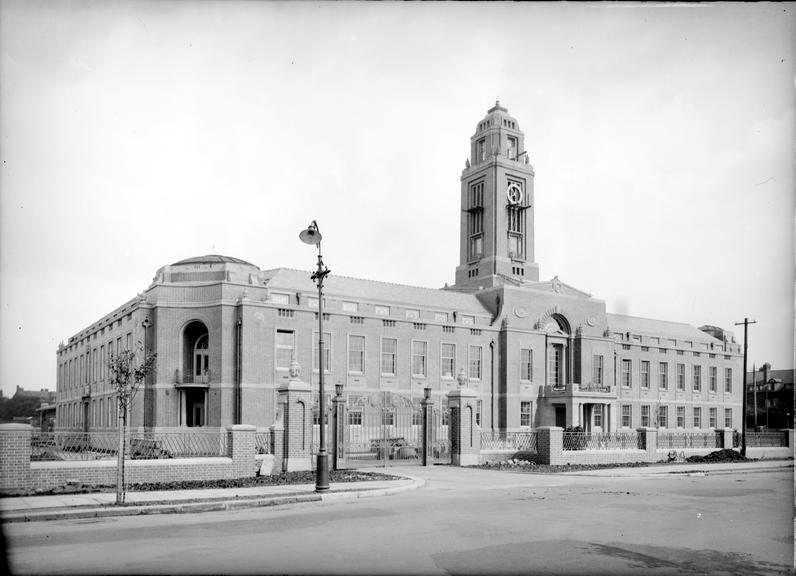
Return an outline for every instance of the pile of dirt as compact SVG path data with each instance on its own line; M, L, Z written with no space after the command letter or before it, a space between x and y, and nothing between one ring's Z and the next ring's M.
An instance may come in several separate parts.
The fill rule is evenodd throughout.
M722 450L715 451L703 456L691 456L686 459L687 462L694 463L719 463L741 461L747 461L748 459L735 450L729 449L724 449Z
M650 464L644 462L632 463L610 464L596 464L592 465L580 464L552 465L540 464L530 461L515 459L505 461L489 462L471 467L482 469L512 471L531 473L545 474L594 470L616 468L645 467Z

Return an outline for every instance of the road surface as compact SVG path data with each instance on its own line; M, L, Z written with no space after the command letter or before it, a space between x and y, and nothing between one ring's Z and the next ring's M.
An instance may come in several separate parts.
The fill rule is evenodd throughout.
M179 574L258 573L303 574L734 574L746 576L793 573L793 470L695 475L674 474L619 477L543 475L436 467L403 469L405 473L426 478L426 487L400 495L341 503L206 513L9 524L5 528L12 571L16 574L164 573Z

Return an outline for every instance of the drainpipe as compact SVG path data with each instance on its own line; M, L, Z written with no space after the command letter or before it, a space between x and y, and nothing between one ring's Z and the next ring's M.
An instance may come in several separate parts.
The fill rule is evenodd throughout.
M491 366L490 364L491 372L491 425L493 436L494 439L495 421L494 417L495 415L495 401L494 378L494 374L495 340L491 339L490 343L491 357Z
M242 361L242 310L236 323L236 377L235 381L236 385L235 414L234 422L237 424L241 424L242 414L242 371L241 367Z

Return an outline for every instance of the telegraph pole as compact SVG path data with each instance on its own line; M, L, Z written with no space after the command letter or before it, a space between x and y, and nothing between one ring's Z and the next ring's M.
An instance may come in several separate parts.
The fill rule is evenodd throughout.
M756 321L750 321L746 317L743 322L734 324L737 326L744 325L744 350L742 388L743 392L742 401L742 438L741 455L745 457L746 453L746 398L747 394L746 385L747 361L748 339L748 325L756 323Z

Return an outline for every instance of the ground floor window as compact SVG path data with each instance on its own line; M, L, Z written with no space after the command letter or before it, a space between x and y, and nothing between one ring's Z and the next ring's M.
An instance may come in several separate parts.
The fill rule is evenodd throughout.
M532 402L528 401L521 401L520 406L520 426L527 427L531 427L532 418L532 414L531 410Z
M650 405L641 405L641 427L650 427Z
M658 413L658 427L665 428L668 426L668 406L659 406Z
M709 427L712 428L716 428L717 424L717 409L714 407L710 408L709 409Z
M632 405L626 404L621 406L622 413L621 418L622 416L622 427L632 427Z
M597 404L593 406L593 422L595 427L603 427L603 404Z
M677 428L683 428L685 425L685 406L677 406L676 410L677 424Z
M724 424L726 428L732 428L732 409L730 408L725 408L725 422Z
M694 407L693 410L693 424L694 428L701 428L701 408L699 407Z

